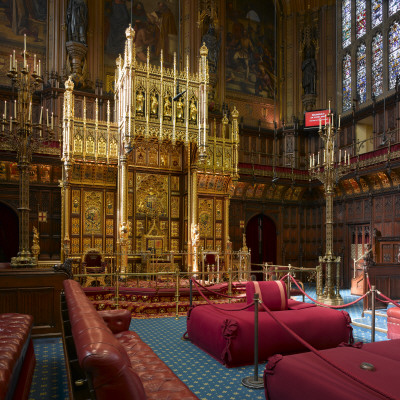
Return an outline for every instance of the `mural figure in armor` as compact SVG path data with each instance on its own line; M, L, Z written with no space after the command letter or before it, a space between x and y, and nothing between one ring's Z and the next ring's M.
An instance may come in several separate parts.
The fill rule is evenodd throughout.
M208 54L209 72L211 73L215 73L217 69L220 45L220 40L218 40L213 23L210 23L209 27L207 31L203 36L200 42L205 43L208 50Z
M78 42L86 44L86 34L88 18L88 14L87 5L85 0L70 0L67 9L66 17L67 33L68 41Z
M302 83L304 94L315 94L315 88L316 66L316 61L314 57L314 53L312 45L306 46L305 54L305 58L302 64L303 77L302 78Z

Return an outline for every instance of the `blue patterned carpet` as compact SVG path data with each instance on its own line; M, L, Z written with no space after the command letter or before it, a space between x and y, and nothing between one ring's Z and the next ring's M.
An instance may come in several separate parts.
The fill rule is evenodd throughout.
M209 400L217 400L265 399L263 390L248 389L241 385L242 378L254 375L254 366L227 369L195 346L181 338L186 329L186 317L182 317L178 320L172 318L132 319L130 329L136 331L145 342L150 345L157 354L200 399ZM34 343L37 362L30 395L30 400L55 399L68 399L68 394L66 372L64 361L62 342L60 338L36 339ZM371 341L371 332L365 328L354 326L354 340L366 342ZM353 320L360 320L362 311L362 301L347 309ZM351 295L349 290L341 291L345 304L359 298ZM386 333L376 331L376 341L387 340ZM307 291L313 299L316 293L311 287ZM259 364L259 375L262 376L264 365Z

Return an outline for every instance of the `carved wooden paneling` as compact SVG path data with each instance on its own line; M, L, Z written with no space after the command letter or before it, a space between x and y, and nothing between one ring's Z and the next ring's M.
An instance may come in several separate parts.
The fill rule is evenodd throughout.
M0 291L0 313L5 313L10 312L9 310L13 308L17 303L17 294L15 290L13 289L1 288Z
M381 197L377 197L374 201L374 209L375 219L377 220L381 220L383 216L383 198Z
M384 198L384 215L385 219L389 219L393 218L393 197L390 195L389 195Z
M19 313L32 315L34 318L34 325L31 333L36 336L57 335L61 334L60 295L62 288L62 282L68 277L63 273L52 271L54 270L37 269L33 270L0 270L0 311L3 313Z
M395 212L395 216L396 218L400 218L400 195L396 195L395 198L395 202L394 200L395 205L394 208Z
M54 308L55 304L54 288L50 287L32 287L28 288L20 288L18 292L18 303L19 308L24 310L25 314L34 315L34 326L41 327L45 326L54 327L56 326L58 321L55 321L55 312Z

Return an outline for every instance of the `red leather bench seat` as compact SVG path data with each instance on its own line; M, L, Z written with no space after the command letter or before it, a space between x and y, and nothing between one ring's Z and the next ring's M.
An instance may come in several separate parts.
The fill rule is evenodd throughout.
M140 400L144 399L193 400L198 399L189 389L152 350L135 332L129 331L131 316L129 310L113 310L97 312L78 283L72 280L67 280L63 283L73 338L80 365L90 379L98 400L117 399L121 400L136 399Z
M387 333L387 337L390 339L400 339L400 308L396 307L392 307L387 310L387 329L388 327Z
M33 323L33 317L29 315L10 313L5 314L0 314L0 399L7 399L23 400L28 398L34 370L35 362L35 358L33 346L31 338L31 331Z
M313 353L307 353L284 356L276 355L269 358L264 374L265 395L267 400L295 399L302 400L357 400L400 399L400 382L399 378L400 358L400 339L380 342L364 344L361 348L351 347L341 347L321 351L322 356L340 367L345 373L339 371ZM372 364L373 370L360 368L363 363ZM358 382L350 377L358 378Z

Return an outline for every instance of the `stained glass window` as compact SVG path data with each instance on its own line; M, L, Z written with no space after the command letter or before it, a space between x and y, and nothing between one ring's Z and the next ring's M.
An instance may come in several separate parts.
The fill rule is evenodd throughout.
M356 34L357 38L359 38L366 34L366 0L357 0L356 3Z
M396 20L391 26L389 32L389 89L393 89L395 86L397 77L400 73L400 43L399 39L400 33L400 25Z
M372 28L373 28L379 25L382 21L383 16L382 11L382 0L372 0L371 5L371 16Z
M350 54L348 54L344 57L343 62L343 67L342 71L343 75L342 79L343 93L343 111L348 111L351 107L351 58Z
M382 33L378 32L372 39L372 93L377 97L383 93L383 42Z
M344 0L342 3L342 44L343 48L345 48L351 44L351 1L349 0Z
M358 98L360 103L364 103L366 100L366 44L361 44L357 50L357 90Z
M397 12L400 11L400 0L389 0L389 16L391 16Z

